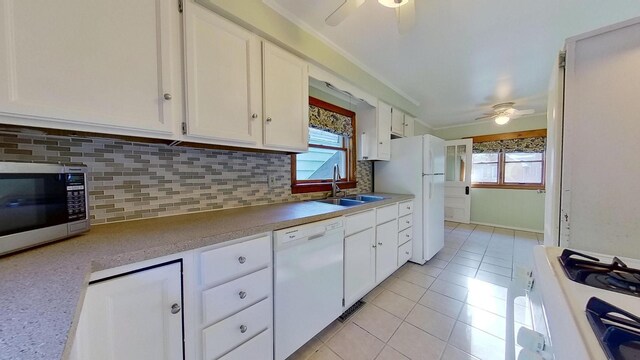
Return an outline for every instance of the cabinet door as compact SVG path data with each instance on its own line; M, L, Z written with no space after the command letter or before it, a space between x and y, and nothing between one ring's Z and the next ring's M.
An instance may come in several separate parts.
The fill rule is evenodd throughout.
M397 241L398 235L398 227L396 219L391 221L377 226L376 231L376 283L380 283L390 275L397 269L397 260L398 250Z
M173 59L180 50L172 38L179 29L175 2L160 0L116 0L102 1L68 0L61 1L5 0L0 7L0 17L3 21L0 31L0 88L0 114L32 119L16 119L16 123L30 125L104 132L128 133L126 130L140 130L132 133L168 134L172 132L173 119L172 100L178 87L172 78Z
M397 109L393 108L392 111L392 116L391 131L394 135L403 136L404 132L404 118L405 114L401 111Z
M390 160L391 152L390 135L391 137L391 125L392 121L391 106L382 102L378 102L378 121L377 125L378 141L378 160Z
M72 358L99 360L134 359L165 360L181 359L183 352L183 323L181 294L182 290L181 263L170 264L118 277L92 284L88 287L79 322Z
M405 114L404 125L404 135L405 137L409 137L414 136L415 122L415 118Z
M260 87L260 42L252 33L204 8L187 0L185 7L185 35L187 126L187 135L201 138L217 140L223 144L228 142L251 146L259 143L262 133Z
M293 55L269 43L263 41L263 90L264 146L271 148L305 152L308 148L308 67L307 63Z
M345 271L344 289L345 306L349 307L375 287L375 250L374 246L375 242L373 227L345 238L345 249L344 253Z

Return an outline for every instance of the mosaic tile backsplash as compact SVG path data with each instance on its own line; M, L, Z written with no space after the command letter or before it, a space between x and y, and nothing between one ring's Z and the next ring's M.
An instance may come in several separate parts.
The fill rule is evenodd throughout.
M290 187L291 155L207 149L132 142L111 139L28 134L0 133L0 161L46 162L84 164L89 167L91 223L96 224L227 208L304 200L323 197L326 193L291 194ZM372 192L372 163L363 161L357 164L358 189L351 192ZM276 185L270 188L267 182L269 174L276 177Z

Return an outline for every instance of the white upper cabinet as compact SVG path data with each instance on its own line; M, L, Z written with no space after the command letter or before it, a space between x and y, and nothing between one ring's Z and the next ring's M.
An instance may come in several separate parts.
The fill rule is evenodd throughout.
M25 0L3 0L0 9L0 85L0 115L11 116L1 122L89 131L164 137L172 134L175 114L173 97L179 83L174 75L175 65L172 61L180 51L173 37L179 29L177 4L171 1L157 0L120 0L98 1L74 0L47 1Z
M403 136L404 132L404 118L405 114L401 111L397 109L393 108L392 111L392 115L391 130L392 134L399 136Z
M186 106L187 112L186 137L210 139L218 143L243 146L255 146L261 143L262 132L260 82L260 42L255 35L241 27L188 0L185 5L185 34Z
M391 154L391 146L390 141L392 121L392 109L390 105L379 101L377 111L377 132L378 137L377 150L378 156L377 160L390 160Z
M263 42L263 96L264 144L266 148L290 151L308 151L308 65L305 61L267 42Z
M403 134L405 137L409 137L414 136L415 127L415 123L416 119L413 117L407 114L405 114L404 119L404 130Z

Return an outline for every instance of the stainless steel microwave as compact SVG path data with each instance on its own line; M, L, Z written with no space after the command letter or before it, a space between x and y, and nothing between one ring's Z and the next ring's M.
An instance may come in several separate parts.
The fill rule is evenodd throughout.
M6 162L0 162L0 255L75 235L90 229L88 198L87 171L86 166L69 166L53 164Z

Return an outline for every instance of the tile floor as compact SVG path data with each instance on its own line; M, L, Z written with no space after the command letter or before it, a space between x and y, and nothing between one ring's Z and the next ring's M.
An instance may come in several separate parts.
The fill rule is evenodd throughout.
M364 297L365 305L344 323L334 322L295 353L287 360L379 360L422 359L465 360L480 359L495 360L504 359L505 340L506 289L514 273L519 267L527 268L531 266L531 248L542 241L542 234L490 227L445 222L445 247L431 260L422 266L408 262ZM531 326L525 302L516 301L515 314L519 326Z

